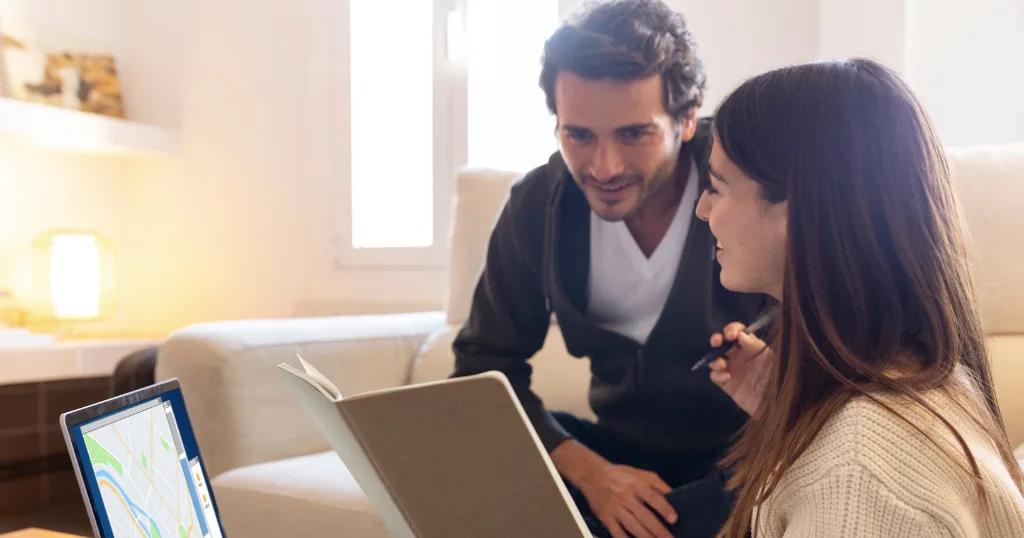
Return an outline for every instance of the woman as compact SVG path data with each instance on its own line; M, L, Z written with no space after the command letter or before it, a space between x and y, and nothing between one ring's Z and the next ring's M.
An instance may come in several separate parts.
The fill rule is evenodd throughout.
M995 405L988 362L968 268L964 234L943 151L915 97L895 74L873 61L858 59L784 68L755 77L734 91L716 111L711 183L695 209L716 237L723 286L736 291L767 293L779 301L779 314L766 344L734 323L712 337L712 345L738 339L735 350L712 363L711 378L752 417L723 463L735 471L729 485L737 493L736 504L720 535L731 537L754 536L1024 536L1024 479L1011 453L1000 411Z

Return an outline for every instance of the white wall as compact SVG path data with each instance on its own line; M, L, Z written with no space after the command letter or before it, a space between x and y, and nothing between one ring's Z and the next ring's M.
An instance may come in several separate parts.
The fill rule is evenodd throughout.
M754 0L670 0L669 4L683 14L696 39L708 76L708 88L702 113L710 114L721 100L734 88L751 76L780 66L811 61L816 58L818 0L776 0L769 2Z
M1024 0L976 0L969 3L953 0L907 0L910 4L909 76L911 83L946 143L954 145L1024 141Z
M0 0L0 27L32 47L37 45L43 48L68 48L79 51L120 52L122 35L121 0L94 0L71 2L64 0Z
M910 11L907 0L862 0L858 2L850 2L846 0L821 0L819 7L817 50L818 59L838 59L855 56L872 58L905 75L909 60L907 52L908 26Z
M942 140L948 145L994 144L1024 140L1024 51L1024 3L1020 0L980 0L969 3L952 0L864 0L855 3L844 0L820 0L818 55L823 59L868 55L903 74L932 118Z

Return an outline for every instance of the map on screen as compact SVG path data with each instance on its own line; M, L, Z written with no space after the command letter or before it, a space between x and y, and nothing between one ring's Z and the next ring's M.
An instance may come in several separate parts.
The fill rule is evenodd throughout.
M157 399L119 412L82 430L89 465L95 476L110 527L115 537L184 538L221 538L207 487L197 459L189 461L182 443L171 403Z

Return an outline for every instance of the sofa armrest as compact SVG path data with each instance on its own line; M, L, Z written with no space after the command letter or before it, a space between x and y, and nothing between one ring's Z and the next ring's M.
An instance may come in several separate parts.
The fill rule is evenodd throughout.
M445 326L442 312L268 320L223 321L192 325L174 333L160 348L155 375L160 380L177 377L180 381L193 427L209 474L215 476L232 468L327 450L328 444L280 380L276 365L286 361L295 363L297 352L319 369L346 395L408 383L413 361L423 341L433 332Z

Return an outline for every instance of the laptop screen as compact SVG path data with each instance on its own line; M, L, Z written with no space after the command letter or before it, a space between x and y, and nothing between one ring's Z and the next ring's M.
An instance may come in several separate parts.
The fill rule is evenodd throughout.
M96 530L103 537L221 538L223 534L214 501L177 381L172 381L66 414L62 419L69 447L73 452L83 494L87 496Z

